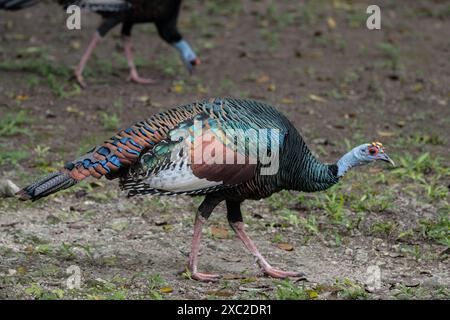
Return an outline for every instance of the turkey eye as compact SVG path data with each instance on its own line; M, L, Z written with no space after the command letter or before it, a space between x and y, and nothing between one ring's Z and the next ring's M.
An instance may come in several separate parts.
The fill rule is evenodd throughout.
M376 155L378 152L377 148L370 148L369 150L369 154L372 155Z

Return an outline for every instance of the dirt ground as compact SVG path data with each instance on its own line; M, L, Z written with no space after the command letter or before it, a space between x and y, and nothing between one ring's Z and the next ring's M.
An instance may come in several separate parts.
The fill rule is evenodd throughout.
M157 80L154 85L145 86L129 83L117 28L100 45L86 72L87 90L79 90L70 75L99 22L95 15L84 12L81 31L66 31L65 14L57 5L44 3L21 12L0 12L0 179L10 179L21 186L57 168L124 127L168 107L216 96L244 97L270 102L289 116L316 155L325 162L334 162L353 145L381 140L398 166L394 168L379 164L353 170L335 188L316 194L282 192L262 201L245 201L244 216L250 234L268 260L281 269L305 271L307 278L278 281L262 276L248 253L227 226L223 205L217 208L205 228L199 270L224 275L218 283L199 283L178 272L184 267L190 247L194 212L202 199L183 197L147 197L128 199L119 192L116 181L87 181L69 190L33 203L20 203L13 198L0 199L0 299L267 299L448 299L450 295L449 248L450 128L450 6L448 1L376 1L381 8L382 30L366 29L366 7L374 1L317 0L311 1L203 1L185 0L178 26L203 61L193 76L187 75L174 50L158 38L153 25L137 25L133 38L140 74ZM81 273L80 287L66 269Z

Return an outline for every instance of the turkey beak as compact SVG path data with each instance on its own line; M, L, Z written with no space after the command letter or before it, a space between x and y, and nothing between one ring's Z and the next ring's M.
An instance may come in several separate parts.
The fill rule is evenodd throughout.
M194 67L200 64L201 62L199 58L197 58L194 60L186 62L186 66L190 74L192 75L194 70Z
M386 153L382 153L379 158L379 160L383 161L388 162L393 166L395 167L395 163Z

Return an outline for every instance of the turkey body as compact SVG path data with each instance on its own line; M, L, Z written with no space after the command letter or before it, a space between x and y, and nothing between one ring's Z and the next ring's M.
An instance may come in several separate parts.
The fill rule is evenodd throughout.
M133 172L147 172L144 161L138 162L130 168L125 176L121 178L121 185L132 196L140 194L172 194L205 195L226 200L242 202L246 199L251 199L255 200L268 197L274 193L284 189L303 191L317 191L325 189L332 183L336 183L334 166L323 165L314 158L297 130L285 116L273 107L264 103L250 100L234 99L218 99L209 100L182 106L154 116L147 120L148 123L155 123L162 118L172 119L174 114L189 113L189 121L182 121L168 126L161 138L164 144L170 137L171 130L178 127L182 124L192 125L191 119L205 119L209 126L213 128L220 128L219 132L227 132L237 130L243 130L242 135L246 135L251 131L266 130L276 133L279 150L267 150L271 152L277 152L278 170L273 174L261 174L261 169L265 166L258 161L252 164L239 165L235 164L219 164L203 165L203 174L197 176L219 182L217 186L183 191L170 190L177 178L177 169L174 165L174 181L166 183L167 189L139 188L142 178L136 176ZM249 142L253 144L261 144L261 135L249 138ZM314 180L309 180L314 177L314 172L320 172L321 176Z
M186 194L194 196L201 195L210 195L228 200L241 201L248 199L261 199L283 189L303 191L317 191L325 189L337 182L334 165L325 165L316 160L309 150L300 134L287 118L274 108L264 103L250 100L217 98L207 101L202 101L180 106L154 115L122 131L78 159L67 164L65 168L69 176L77 182L89 176L99 178L104 175L109 179L119 178L121 187L131 196L147 194L160 194L167 195ZM233 153L243 154L246 158L244 164L236 164L206 163L208 159L202 159L202 164L189 163L183 160L170 158L174 147L169 147L181 143L172 141L174 133L181 129L186 130L191 138L196 134L193 129L197 120L203 135L209 129L216 140L229 149L223 141L222 135L232 132L246 138L248 144L254 145L259 144L262 137L252 133L265 130L276 133L278 150L267 150L278 153L279 164L276 173L266 175L260 173L264 165L258 160L250 163L249 158L258 158L248 150L244 152L231 148ZM185 170L193 170L193 176L181 190L178 184L180 177L185 174ZM196 178L206 180L206 184L198 184ZM155 182L154 176L160 177L159 184Z
M272 268L259 252L244 230L242 214L240 208L242 202L247 199L260 199L284 189L312 192L326 189L339 181L336 164L322 164L312 155L298 131L284 115L268 104L251 100L217 98L184 105L156 114L118 133L103 144L94 148L79 158L66 164L65 168L38 181L19 191L18 196L23 200L35 200L69 187L90 176L97 178L120 179L120 187L128 192L128 196L145 195L171 195L186 194L192 196L205 196L196 215L192 248L188 266L195 280L212 281L216 279L215 275L204 274L197 271L197 260L202 226L219 202L226 201L227 217L230 225L253 255L266 274L275 277L300 276L298 272L286 272ZM268 174L264 171L270 163L262 161L264 152L278 165ZM202 146L200 161L196 161L195 155L197 150L195 146ZM225 160L224 154L231 154L232 163L216 160ZM260 149L247 147L265 145ZM236 161L240 156L242 161Z

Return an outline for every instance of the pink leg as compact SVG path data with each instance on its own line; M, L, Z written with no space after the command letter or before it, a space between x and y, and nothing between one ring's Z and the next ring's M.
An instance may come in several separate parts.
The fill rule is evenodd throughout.
M90 43L78 65L75 71L75 76L77 81L83 89L87 86L85 82L82 74L87 62L90 58L93 52L93 51L102 38L97 32L96 32Z
M194 232L192 243L191 253L190 251L189 258L188 267L191 273L191 277L196 280L202 281L209 282L217 281L220 277L220 276L212 274L203 273L199 273L197 270L198 256L201 238L202 226L206 220L198 213L195 219Z
M255 258L257 263L263 270L265 274L271 277L277 278L296 277L301 277L305 275L301 272L289 272L278 270L272 267L265 259L261 254L253 242L246 233L243 222L234 222L230 224L237 235L244 244L246 248L250 251Z
M133 55L132 50L132 46L131 42L130 37L124 37L123 39L124 49L130 72L129 80L141 84L150 84L154 83L154 80L150 79L141 78L138 74L137 69L134 63Z

